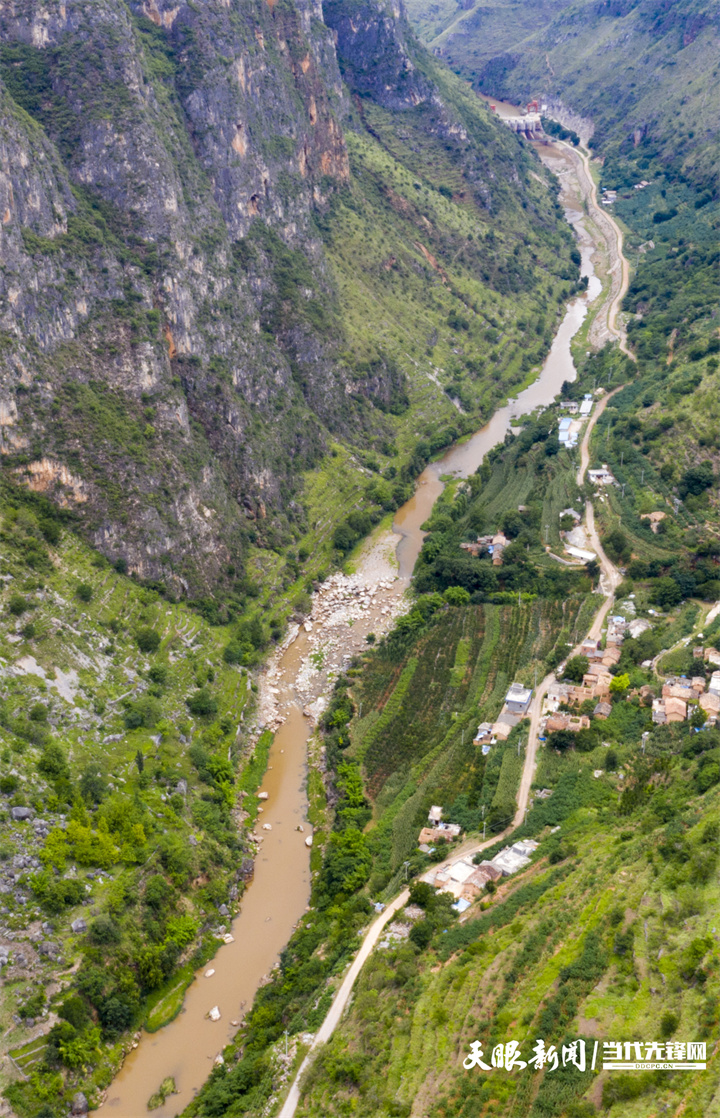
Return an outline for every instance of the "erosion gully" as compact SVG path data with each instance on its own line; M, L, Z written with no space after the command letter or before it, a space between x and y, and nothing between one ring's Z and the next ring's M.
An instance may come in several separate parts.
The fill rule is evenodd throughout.
M241 911L230 927L234 942L221 946L212 962L197 972L178 1018L154 1034L143 1033L109 1089L103 1106L110 1109L114 1118L138 1118L147 1113L147 1101L166 1077L173 1076L178 1091L153 1113L159 1118L173 1118L190 1103L213 1068L213 1062L233 1037L258 988L265 982L308 904L310 893L310 851L304 842L309 833L306 792L307 744L313 727L303 715L302 702L293 685L309 654L309 635L302 629L276 660L278 682L277 695L283 721L276 731L262 788L269 795L261 820L270 824L273 830L263 830L252 881L242 897ZM565 381L573 381L576 374L569 345L602 288L591 259L598 248L584 224L583 205L572 158L558 146L538 147L539 155L559 174L566 217L575 230L582 258L581 274L588 277L588 292L570 302L538 379L496 412L484 427L423 470L412 498L398 510L393 526L397 576L389 594L399 600L406 591L423 538L421 527L443 489L446 475L465 477L474 472L490 449L503 441L516 418L554 401ZM365 622L351 630L355 646L370 630L379 635L388 627L390 618L371 607ZM210 1021L207 1013L216 1004L222 1012L220 1021ZM506 112L519 112L510 105Z

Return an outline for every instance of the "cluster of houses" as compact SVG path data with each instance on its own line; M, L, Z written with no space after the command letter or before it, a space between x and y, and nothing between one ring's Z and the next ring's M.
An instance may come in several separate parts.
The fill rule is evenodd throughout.
M510 542L501 531L493 535L478 536L476 542L464 542L460 544L461 548L476 557L486 554L491 555L493 566L501 566L503 561L503 552Z
M530 864L532 854L539 845L534 840L524 839L504 848L489 861L483 861L476 865L470 858L460 858L450 865L435 871L432 883L438 891L452 894L455 899L454 908L461 913L465 911L477 897L484 892L489 882L496 882L517 872Z
M702 710L706 717L706 722L715 725L720 721L720 670L716 670L711 676L707 689L705 678L701 676L689 678L684 676L667 678L663 686L661 697L653 700L652 717L654 723L661 724L684 721L697 709Z
M560 417L558 423L558 438L561 445L569 449L576 446L583 421L590 416L593 406L593 397L591 393L586 393L580 403L573 401L563 401L560 406L563 410L567 411L569 415ZM580 416L573 420L572 416Z
M512 730L523 718L527 716L533 692L532 688L526 687L519 683L513 682L506 695L502 710L494 723L486 722L481 723L474 739L474 744L482 749L483 754L487 754L494 743L499 740L505 741Z
M589 720L583 721L584 716L573 716L559 711L560 706L579 705L587 700L595 700L594 715L598 718L607 718L611 711L609 699L613 675L611 669L617 665L621 656L621 646L627 634L634 639L652 626L644 619L626 620L621 614L609 617L605 649L601 648L600 641L585 639L578 653L588 658L588 667L580 684L554 682L548 689L543 705L543 715L548 717L545 722L545 730L549 733L562 729L577 730L589 725Z
M601 201L603 205L608 206L613 204L617 201L618 192L614 190L604 189ZM638 183L633 185L633 191L639 191L644 189L652 184L647 180L642 180ZM629 195L624 195L624 197L629 197Z

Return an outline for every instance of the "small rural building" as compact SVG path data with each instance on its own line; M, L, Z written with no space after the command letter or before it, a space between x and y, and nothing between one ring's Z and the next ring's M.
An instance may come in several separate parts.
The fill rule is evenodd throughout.
M566 730L572 732L576 732L590 727L590 719L585 715L572 715L566 712L558 712L549 716L546 723L546 732L551 733Z
M498 566L502 565L503 559L503 553L509 542L501 531L494 536L488 550L492 556L492 561L494 566Z
M693 688L686 679L670 679L662 686L662 697L667 698L671 697L687 701L696 699L697 695Z
M600 469L590 469L586 472L591 483L597 485L609 485L614 483L615 479L611 472L608 468L607 464L603 464Z
M591 393L586 393L580 405L579 412L581 417L588 417L592 410L594 401Z
M507 710L503 710L494 724L492 728L494 737L499 740L505 741L509 736L511 731L520 722L520 717Z
M514 682L510 687L506 695L505 701L507 708L511 713L519 715L525 715L529 707L533 693L531 688L526 688L521 683Z
M583 684L582 686L577 686L573 687L571 695L572 702L578 705L582 704L585 700L596 698L595 694L594 687Z
M443 811L441 806L433 805L430 809L428 815L428 821L431 826L433 826L441 822Z
M681 698L671 696L664 699L665 706L666 720L668 723L673 722L680 722L685 720L687 716L687 703Z
M709 691L699 697L699 707L709 716L718 715L720 712L720 695Z
M479 745L489 744L492 742L493 730L492 724L488 722L482 722L479 726L472 744Z
M603 720L608 718L612 711L612 707L610 703L606 701L599 701L595 707L593 713L596 718Z

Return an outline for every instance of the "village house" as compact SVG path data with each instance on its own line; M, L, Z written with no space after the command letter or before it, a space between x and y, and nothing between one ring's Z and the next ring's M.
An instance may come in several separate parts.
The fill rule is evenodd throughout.
M520 717L506 710L503 710L494 724L492 728L494 737L498 740L505 741L509 736L512 730L520 721Z
M687 704L683 699L672 696L668 696L660 699L654 699L652 707L652 719L654 723L661 724L686 721L687 713Z
M617 664L620 660L622 655L620 649L616 646L610 646L605 649L601 662L602 666L609 668Z
M593 711L594 717L603 720L608 718L612 711L612 707L610 703L606 701L602 701L597 703Z
M589 469L586 473L591 484L596 485L609 485L615 482L614 476L608 468L607 464L602 464L601 468L597 469Z
M671 697L681 699L685 701L696 700L697 694L688 680L684 677L678 678L670 678L663 684L662 691L662 697L665 698Z
M503 553L509 542L502 532L498 532L493 538L488 550L492 556L492 561L494 566L498 566L502 565L503 559Z
M634 619L628 623L628 631L631 638L636 639L644 632L648 630L653 626L645 619Z
M590 699L596 698L594 687L583 684L582 686L576 686L572 688L571 698L573 705L580 705L587 700Z
M492 724L488 722L482 722L479 726L476 734L472 744L479 746L492 743Z
M431 845L435 844L441 840L450 841L461 836L462 830L458 824L442 824L435 827L426 827L422 829L418 837L418 846Z
M709 691L699 697L699 707L705 712L708 717L717 716L720 712L720 695Z
M558 441L567 448L574 448L577 444L577 432L572 430L573 420L568 417L564 417L559 420Z
M583 685L591 689L592 693L592 697L600 699L609 694L609 690L613 677L602 664L591 664L587 672L583 677Z
M554 681L548 688L543 703L542 713L545 714L549 712L553 713L558 710L561 704L568 704L571 700L573 685Z
M506 695L505 704L507 708L511 713L523 716L527 713L533 693L531 688L526 688L521 684L514 682L510 687Z
M564 712L559 712L549 716L546 722L546 732L551 733L566 730L572 732L576 732L582 729L590 728L590 719L585 715L574 715Z
M586 393L580 405L579 412L581 417L588 417L592 410L594 401L591 393Z

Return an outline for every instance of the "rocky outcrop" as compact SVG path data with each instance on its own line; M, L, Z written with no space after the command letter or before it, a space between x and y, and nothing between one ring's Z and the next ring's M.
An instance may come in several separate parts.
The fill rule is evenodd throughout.
M460 115L446 107L399 11L380 0L329 0L324 12L317 0L132 0L126 5L107 0L6 0L0 10L0 449L14 477L74 510L94 545L144 578L165 580L177 593L199 594L240 577L248 542L271 547L292 539L291 528L303 524L299 479L324 453L329 435L358 442L392 433L385 414L407 406L404 373L384 357L354 369L343 351L344 327L320 227L331 237L334 199L352 185L344 128L350 116L350 91L395 112L429 108L426 129L464 159L463 175L473 198L489 210L508 187L506 174L495 180L479 133L472 145Z
M409 30L400 0L366 0L350 5L343 0L326 0L324 7L325 20L333 30L343 76L353 90L360 95L369 96L388 109L405 111L431 99L439 100L432 84L418 69L411 56L407 41Z
M213 2L201 5L154 0L125 7L106 0L54 2L0 6L0 327L5 337L0 362L0 449L7 456L25 455L15 475L64 503L80 505L92 540L113 559L124 557L141 576L166 578L179 590L213 584L228 561L240 558L245 527L262 503L282 517L279 493L324 450L324 430L353 427L346 372L336 360L333 341L297 319L285 330L263 331L263 314L275 299L278 256L291 245L315 295L329 302L331 294L312 215L350 175L342 127L345 99L332 40L318 4ZM237 253L258 221L277 234Z

